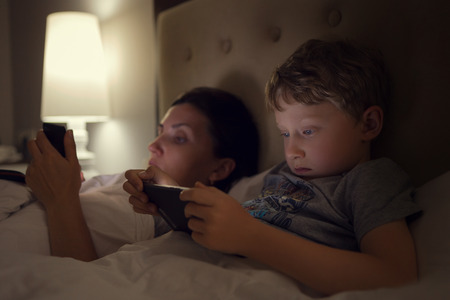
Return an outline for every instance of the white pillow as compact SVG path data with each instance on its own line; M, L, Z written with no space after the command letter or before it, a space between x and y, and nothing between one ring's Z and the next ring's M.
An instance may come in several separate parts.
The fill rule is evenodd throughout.
M12 181L6 180L0 180L0 221L5 219L15 212L19 210L33 200L32 194L29 188L24 184Z
M262 189L265 175L272 169L271 168L250 177L245 177L241 179L233 185L228 194L234 198L240 203L242 203L248 200L251 200L257 197L260 193Z
M450 170L442 175L430 181L417 189L414 199L423 210L423 215L413 222L410 227L415 241L418 260L419 274L420 278L431 277L436 277L446 274L447 278L450 278Z

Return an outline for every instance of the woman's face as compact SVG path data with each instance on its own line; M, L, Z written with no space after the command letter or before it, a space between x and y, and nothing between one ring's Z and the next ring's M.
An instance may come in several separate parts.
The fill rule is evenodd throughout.
M180 104L170 108L160 123L158 131L158 136L148 147L151 154L150 159L148 164L157 166L173 178L182 186L192 187L197 180L209 185L209 177L217 165L220 160L213 155L213 142L208 130L209 122L206 116L190 104Z

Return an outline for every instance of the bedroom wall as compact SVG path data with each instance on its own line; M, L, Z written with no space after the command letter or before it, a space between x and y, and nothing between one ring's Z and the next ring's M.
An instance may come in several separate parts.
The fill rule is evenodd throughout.
M153 5L149 0L144 2L102 23L102 30L109 75L110 96L112 107L113 119L106 123L91 126L91 133L93 137L91 147L97 154L97 169L102 173L113 173L132 168L145 168L148 160L147 146L149 141L154 138L156 129L156 106L155 51L154 44L155 40L153 12Z
M154 68L155 64L154 41L154 8L152 0L39 0L0 0L1 4L0 14L1 22L0 36L2 40L1 65L1 125L0 138L14 144L26 152L23 141L34 137L37 130L41 127L40 112L43 54L45 35L45 17L52 12L69 10L89 12L99 15L106 56L111 64L109 69L110 93L112 108L112 118L109 122L88 125L91 143L87 147L97 154L97 169L101 174L121 172L126 169L143 167L148 157L147 144L155 136L156 112L156 97ZM2 41L7 40L8 30L4 23L9 24L11 41L10 47ZM169 1L157 7L161 9L180 1ZM8 86L13 96L12 101L7 101ZM8 76L8 68L3 68L11 61L11 76ZM11 49L11 60L2 48Z
M4 0L0 0L0 145L13 145L13 133L11 129L13 128L13 111L11 87L11 77L10 54L9 18L8 2Z

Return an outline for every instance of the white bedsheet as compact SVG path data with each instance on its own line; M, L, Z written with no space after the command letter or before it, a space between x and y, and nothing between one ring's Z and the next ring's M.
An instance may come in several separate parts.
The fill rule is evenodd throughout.
M276 271L247 259L208 250L193 242L186 233L172 232L153 240L153 217L133 213L128 203L126 194L122 191L123 174L113 176L102 176L83 185L81 196L84 212L98 252L102 257L95 261L87 263L68 258L49 257L48 237L44 211L38 202L33 202L0 222L0 299L196 299L313 299L301 290L296 282ZM450 171L418 189L416 199L426 213L411 226L418 253L420 279L418 283L398 288L340 293L324 299L342 300L357 299L371 300L380 299L450 299L450 244L449 240L450 220L449 215ZM262 174L252 178L243 180L232 193L241 201L251 196L259 190ZM6 202L17 211L17 203Z
M246 259L210 251L194 243L187 234L179 232L171 232L160 238L124 246L117 252L90 263L81 262L73 259L27 254L1 253L0 266L0 299L7 299L129 299L245 299L296 299L300 296L297 285L293 281L278 273L267 269Z
M66 300L79 299L238 299L314 299L301 292L295 282L281 274L247 259L207 250L193 242L187 234L179 232L171 232L162 237L124 246L118 251L95 261L87 263L68 258L60 258L43 255L16 253L0 251L0 299L62 299ZM371 291L360 291L341 293L328 298L336 300L343 299L447 299L449 290L442 289L446 283L443 277L440 281L430 280L418 284L395 289L382 289Z
M84 215L92 236L98 255L103 256L115 252L123 245L151 238L154 234L153 217L149 215L138 214L134 213L131 206L128 202L128 194L123 190L122 186L125 179L123 174L98 176L83 183L80 192L80 198ZM0 190L0 206L3 205L3 211L10 211L14 212L11 216L0 222L0 248L14 252L23 252L49 255L50 253L45 210L38 201L27 202L31 199L31 194L25 192L29 190L23 185L19 185L15 183L9 183L8 187L7 202L3 200L3 194ZM13 188L18 193L16 198L11 197ZM16 212L18 205L25 203L25 207ZM28 195L29 199L23 196Z

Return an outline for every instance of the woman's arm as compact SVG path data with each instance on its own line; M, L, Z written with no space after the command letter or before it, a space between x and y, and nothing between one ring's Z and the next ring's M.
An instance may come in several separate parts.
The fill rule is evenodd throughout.
M331 294L346 290L367 289L404 284L417 279L416 263L414 245L410 234L404 221L397 221L379 227L369 232L363 239L361 245L362 253L337 249L309 241L290 233L265 224L252 217L232 198L212 188L197 184L196 188L182 192L181 199L193 201L186 206L186 215L190 217L189 226L193 231L192 238L199 243L211 249L231 253L243 255L266 264L294 278L300 282L322 293Z
M80 168L76 154L76 150L75 143L73 139L72 131L68 130L64 138L66 157L62 157L50 143L42 131L38 132L36 139L29 142L28 147L32 160L26 172L26 182L37 198L43 205L46 209L47 215L50 244L52 255L66 257L70 257L81 260L88 261L95 260L97 256L93 242L82 212L79 195L79 190L81 185Z

